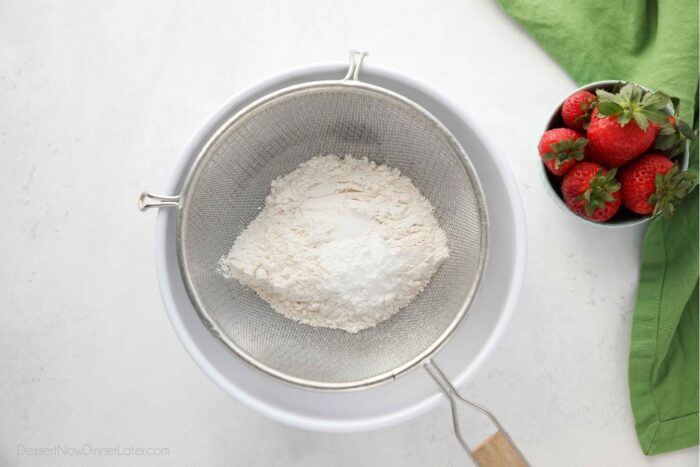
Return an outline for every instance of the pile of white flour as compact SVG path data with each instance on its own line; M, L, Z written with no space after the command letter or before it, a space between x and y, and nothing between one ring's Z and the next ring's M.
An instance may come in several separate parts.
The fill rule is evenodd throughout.
M377 325L411 302L423 289L449 253L445 234L433 214L433 207L411 182L396 169L367 160L330 155L316 157L302 164L292 172L273 181L263 209L236 240L229 253L220 261L220 271L254 290L278 312L291 319L314 326L342 329L352 333Z

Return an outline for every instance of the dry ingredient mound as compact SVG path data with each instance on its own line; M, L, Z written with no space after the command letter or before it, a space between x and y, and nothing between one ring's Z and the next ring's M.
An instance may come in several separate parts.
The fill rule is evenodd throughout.
M315 157L301 164L292 172L273 181L262 211L236 239L229 253L220 260L219 271L227 277L232 277L251 288L276 311L289 318L309 325L340 329L353 333L375 326L393 315L412 301L424 288L449 253L445 234L434 215L432 205L399 170L364 159L329 155Z

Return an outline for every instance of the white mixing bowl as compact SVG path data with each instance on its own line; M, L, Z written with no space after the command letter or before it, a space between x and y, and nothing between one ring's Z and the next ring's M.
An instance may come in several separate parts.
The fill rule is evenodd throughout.
M316 391L290 385L257 372L224 347L204 326L190 303L181 278L176 255L176 210L162 209L158 213L156 235L156 266L162 296L172 324L184 346L201 369L226 392L256 410L280 422L305 429L340 432L368 430L388 426L417 416L434 407L443 396L440 389L425 371L412 371L390 383L362 390L341 392ZM516 305L525 270L526 244L524 215L514 180L504 161L487 142L472 119L433 88L399 73L367 64L363 68L360 76L363 81L387 88L401 94L427 109L449 129L462 145L474 165L483 186L490 222L491 250L480 290L467 315L446 345L435 355L435 360L457 387L474 375L502 334ZM177 162L164 193L179 193L189 167L204 142L230 116L252 101L281 88L303 82L342 78L347 70L346 63L304 66L274 76L239 93L222 106L197 132ZM499 413L499 407L490 407L494 412Z

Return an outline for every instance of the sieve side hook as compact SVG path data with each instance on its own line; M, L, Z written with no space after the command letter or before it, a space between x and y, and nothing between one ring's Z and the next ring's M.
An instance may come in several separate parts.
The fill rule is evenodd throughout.
M432 360L427 360L424 364L425 368L446 395L450 403L454 432L459 443L474 465L480 467L496 467L500 466L517 467L530 467L530 465L508 434L492 413L482 406L461 396L442 371ZM458 416L458 406L460 402L486 416L495 427L497 431L473 450L469 446L461 433Z
M349 55L349 66L348 71L346 75L342 80L347 80L358 81L359 72L364 59L369 53L362 51L350 50Z
M155 207L165 207L172 206L179 207L179 203L180 195L173 196L159 195L152 194L147 192L143 192L139 197L138 204L139 210L142 211Z

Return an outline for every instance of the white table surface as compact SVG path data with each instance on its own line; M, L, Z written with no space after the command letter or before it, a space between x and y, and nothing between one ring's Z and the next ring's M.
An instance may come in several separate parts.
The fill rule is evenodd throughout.
M158 192L180 151L201 122L231 94L272 73L307 63L344 59L348 47L370 50L372 63L395 68L437 86L479 119L515 174L524 200L528 224L529 262L520 306L502 341L479 374L464 390L498 413L534 466L697 466L698 448L650 458L641 455L634 432L626 377L631 315L637 278L642 229L607 230L577 222L552 202L539 179L535 147L550 110L575 84L492 0L300 1L135 2L0 1L0 206L4 225L0 231L0 465L166 465L307 466L464 465L464 458L451 432L447 405L399 426L368 433L334 435L302 431L272 422L224 394L190 360L171 328L159 297L153 258L154 213L138 213L135 198L144 188ZM79 456L66 452L84 447L167 448L168 455ZM60 445L66 454L28 455L29 448L50 448Z

